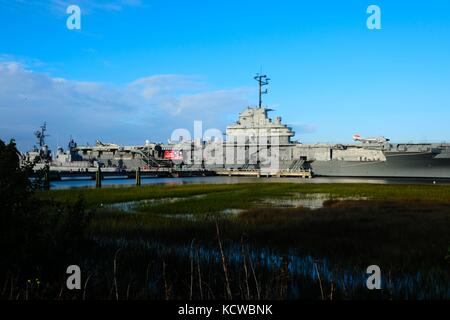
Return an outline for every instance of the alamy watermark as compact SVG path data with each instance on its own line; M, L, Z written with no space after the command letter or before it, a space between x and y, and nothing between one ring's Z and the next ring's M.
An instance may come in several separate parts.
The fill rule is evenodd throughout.
M69 30L80 30L81 28L81 10L79 6L75 5L69 5L66 10L66 13L70 15L69 16L66 21L66 25Z
M381 288L381 270L379 266L377 265L372 265L367 268L366 273L370 275L366 281L366 285L369 290L380 290Z
M381 9L379 5L372 4L367 7L366 13L369 15L366 21L366 25L369 30L379 30L382 28L381 23ZM66 13L69 15L66 21L66 25L69 30L81 30L81 8L77 5L69 5L66 9Z
M171 144L174 154L178 155L180 161L187 165L202 165L218 167L219 166L237 166L242 165L255 166L263 172L269 173L280 170L280 141L283 137L269 128L248 128L242 127L231 133L227 133L227 139L224 140L222 131L215 128L203 131L203 125L202 121L194 121L194 132L193 136L189 130L182 128L173 131L171 137Z
M368 29L371 30L380 30L381 28L381 8L377 5L370 5L367 9L367 14L371 14L370 15L367 19L366 24Z
M66 281L66 285L69 290L81 290L81 270L79 266L77 265L70 265L69 267L68 265L66 272L69 276Z

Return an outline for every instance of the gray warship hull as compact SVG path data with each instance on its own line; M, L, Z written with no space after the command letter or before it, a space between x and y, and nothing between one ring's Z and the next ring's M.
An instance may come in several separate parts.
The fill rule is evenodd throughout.
M430 152L421 153L401 152L385 152L385 160L379 161L345 161L334 159L326 161L312 161L310 165L315 176L341 177L371 177L394 178L450 178L450 158L448 154L442 153L437 154Z

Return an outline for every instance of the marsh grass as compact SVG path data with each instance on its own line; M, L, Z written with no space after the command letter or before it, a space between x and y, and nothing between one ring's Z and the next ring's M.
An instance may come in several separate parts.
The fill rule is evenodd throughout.
M91 224L91 233L96 236L115 237L125 235L129 237L144 237L172 242L186 242L194 238L208 242L215 237L213 217L222 218L224 227L223 235L233 241L238 241L244 233L255 246L266 246L285 250L293 247L300 252L342 258L369 257L386 261L403 260L407 266L411 260L416 265L441 263L450 242L450 186L362 185L243 184L239 185L227 185L158 187L146 187L137 196L133 193L137 188L128 188L79 191L85 196L89 196L91 205L95 205L95 194L102 194L100 201L112 202L118 199L127 201L146 198L155 199L179 196L181 200L174 202L163 202L140 206L137 213L132 215L111 209L100 210ZM307 194L319 193L337 197L364 197L372 200L327 200L323 208L312 210L305 208L281 208L260 205L265 198L285 198L294 193ZM243 213L228 218L217 215L225 209L243 209ZM197 219L170 219L166 215L194 214ZM57 197L64 199L68 191L54 191ZM205 197L191 197L201 194Z
M372 199L385 200L424 200L450 202L450 185L387 185L365 184L307 184L285 183L242 183L244 184L184 185L167 186L163 185L156 185L137 187L123 187L96 189L77 189L42 191L37 194L38 198L69 202L81 195L89 205L94 205L137 200L182 197L187 197L200 194L228 193L232 196L232 191L242 191L242 195L249 196L253 198L275 197L284 196L294 192L299 193L327 193L339 197L367 197ZM241 204L245 203L247 199L242 197Z
M39 199L49 199L64 202L70 202L74 199L80 196L84 198L85 202L90 205L95 206L102 204L141 200L169 198L186 197L203 194L244 189L244 185L192 185L174 186L157 185L153 186L131 187L101 188L103 189L76 189L62 190L42 191L36 194Z
M118 282L119 297L150 298L200 298L213 299L230 297L242 299L273 298L372 298L450 298L450 287L449 265L445 259L450 242L450 186L343 184L305 184L271 183L263 184L157 186L135 188L115 188L50 191L37 194L41 198L70 203L74 197L82 196L91 207L98 209L89 227L90 236L101 245L91 264L97 269L103 259L111 259L119 248L124 248L119 256L118 273L122 275ZM362 284L351 289L343 285L343 279L327 277L326 268L319 264L316 269L322 276L320 285L316 277L294 274L291 255L302 257L315 257L326 260L333 270L349 270L364 275L366 266L378 263L385 272L385 280L392 288L377 294L368 293ZM288 199L300 195L325 194L331 195L323 207L314 210L302 207L280 208L273 204L264 204L264 199ZM113 299L116 295L110 286L112 278L109 267L104 266L105 278L91 276L89 296L104 296L107 291ZM151 199L166 199L180 198L176 201L157 201L140 204L132 214L113 208L102 207L102 204ZM278 262L262 264L252 253L269 251ZM220 215L225 209L241 209L241 214L227 216ZM174 219L170 216L192 215L195 219ZM157 248L141 248L145 243L157 243ZM184 255L179 252L179 247L185 247L188 253ZM202 250L209 250L213 255L198 254ZM394 279L404 279L400 286ZM218 247L218 234L222 248ZM226 267L226 278L224 274L224 260ZM240 255L241 260L232 258Z

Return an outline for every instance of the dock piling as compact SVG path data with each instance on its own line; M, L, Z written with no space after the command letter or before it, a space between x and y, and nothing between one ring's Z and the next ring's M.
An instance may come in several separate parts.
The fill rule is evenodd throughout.
M44 171L45 169L44 176L44 189L46 190L50 190L50 170L49 165L46 165Z
M140 167L137 167L136 172L136 186L141 186L141 174Z
M101 188L102 186L102 178L101 169L99 166L98 169L96 173L96 188Z

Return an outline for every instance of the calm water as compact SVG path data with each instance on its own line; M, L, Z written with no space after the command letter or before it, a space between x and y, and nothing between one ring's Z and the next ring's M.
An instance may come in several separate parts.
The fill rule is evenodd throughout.
M387 179L379 178L331 178L317 177L312 179L290 178L266 178L244 177L185 177L181 178L142 178L141 185L172 185L195 184L225 184L248 183L269 183L278 182L301 183L361 183L384 184L450 184L450 179L413 179L391 178ZM95 187L95 180L74 179L70 180L56 181L51 183L51 188L56 189L61 189ZM128 186L136 184L134 179L105 179L101 182L103 186Z

